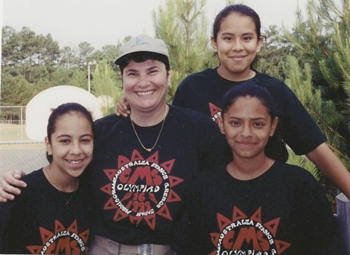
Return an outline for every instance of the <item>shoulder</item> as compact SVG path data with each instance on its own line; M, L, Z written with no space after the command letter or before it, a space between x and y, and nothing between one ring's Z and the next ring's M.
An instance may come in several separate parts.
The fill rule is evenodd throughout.
M116 129L114 128L128 119L126 118L121 116L117 116L117 115L113 113L97 120L94 123L94 128L95 136L98 137L99 137L100 134L104 134L110 132L110 131Z
M37 186L43 182L45 177L44 176L42 167L41 169L36 170L24 176L23 176L22 180L27 183L28 187L25 189L29 188L32 188Z
M215 126L215 124L212 120L208 118L208 116L203 113L186 108L180 107L181 106L170 105L171 113L172 118L179 122L186 124L186 125L199 126L205 125L210 126Z
M189 75L183 79L179 86L179 88L183 88L184 86L188 87L189 86L193 86L200 85L201 80L202 81L206 81L207 79L215 76L215 69L208 68L208 69L201 71L202 72L193 73Z
M255 78L258 83L268 88L271 87L288 88L288 86L282 81L265 73L261 73L257 72L256 78Z
M27 187L21 189L21 194L17 196L16 197L14 201L11 201L11 204L14 204L21 205L32 198L34 193L34 197L35 196L42 193L42 189L47 186L44 184L45 178L42 169L39 169L27 174L20 179L23 181L27 184ZM12 207L13 205L9 206ZM4 203L7 204L9 203Z
M294 183L296 184L307 185L313 183L318 183L315 177L307 170L301 167L294 165L289 164L287 163L277 162L276 167L277 165L278 170L276 171L281 171L281 172L289 181Z
M290 88L282 81L276 78L264 73L261 73L257 72L255 79L257 82L259 84L263 86L272 93L282 93L291 92Z
M284 82L280 80L275 77L269 75L265 73L260 72L256 72L256 78L261 81L268 81L276 83L282 83Z
M94 127L97 128L101 128L105 126L111 126L109 125L117 122L124 118L125 117L120 117L115 114L111 114L101 118L94 121Z
M184 78L184 81L187 80L202 79L207 78L211 76L215 73L215 69L209 68L199 72L193 73Z

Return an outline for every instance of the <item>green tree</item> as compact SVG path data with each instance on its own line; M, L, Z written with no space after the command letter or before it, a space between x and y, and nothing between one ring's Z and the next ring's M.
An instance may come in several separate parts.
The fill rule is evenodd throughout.
M87 72L86 70L75 69L73 72L72 77L68 83L70 85L76 86L82 88L86 90L88 89Z
M308 84L304 84L304 91L297 92L297 95L301 100L325 133L332 148L343 160L348 166L350 165L349 152L349 142L350 134L349 130L345 128L345 114L348 108L349 96L346 92L349 84L350 56L349 38L350 32L350 5L348 0L343 0L341 7L336 6L335 2L330 0L319 0L318 4L313 1L309 1L307 19L304 23L299 13L297 24L292 33L285 32L286 38L293 44L295 60L290 60L289 66L285 73L290 76L305 76L310 80ZM291 71L298 66L305 66L305 70L295 70L295 72L300 72L300 74L290 74ZM308 98L306 96L307 86L311 86L313 95ZM289 83L295 91L295 85ZM296 79L295 82L301 82Z
M93 57L94 48L90 43L86 42L80 42L78 46L78 66L82 69L86 68L87 63L94 60Z
M104 59L104 60L98 63L94 72L93 73L93 86L95 95L99 97L103 106L102 110L104 115L110 114L115 111L115 106L119 99L122 94L122 89L121 80L117 78L117 72L113 71L109 63L108 59Z
M13 28L7 27L2 28L3 36L2 47L2 65L5 67L15 67L11 70L13 75L20 74L24 76L28 82L34 83L38 77L42 72L43 67L45 67L48 75L50 75L54 69L54 66L58 63L59 51L58 43L53 40L50 34L45 36L41 35L37 35L27 27L23 27L21 31L17 33Z
M3 71L1 76L2 82L1 105L7 105L11 106L16 105L26 105L34 95L34 89L35 91L33 84L31 84L21 75L13 76Z
M66 46L61 49L60 52L60 58L59 65L65 67L63 68L69 69L77 67L78 61L79 63L78 58L74 49L68 46Z
M286 40L280 27L274 25L269 27L263 32L264 40L263 46L261 50L258 55L256 63L254 64L254 68L259 71L266 73L281 80L286 80L285 70L286 70L287 57L289 54L293 54L293 48L291 43Z
M163 39L169 47L170 61L172 69L172 82L171 87L169 90L169 101L173 98L175 92L178 85L183 78L189 74L203 69L212 65L213 58L209 48L209 39L207 29L207 21L204 10L206 2L205 0L196 1L188 0L167 0L164 6L160 6L157 12L153 11L153 20L156 33L156 37Z

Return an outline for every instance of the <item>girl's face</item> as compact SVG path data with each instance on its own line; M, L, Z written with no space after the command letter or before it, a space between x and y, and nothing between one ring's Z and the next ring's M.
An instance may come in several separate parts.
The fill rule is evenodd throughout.
M222 20L221 26L216 38L211 39L213 49L217 52L220 61L220 65L218 69L219 74L226 79L237 81L245 80L251 78L251 66L258 52L260 51L263 41L262 37L258 38L254 21L251 17L243 15L237 12L233 12Z
M57 118L55 124L55 130L51 135L51 142L46 137L46 143L48 154L52 155L53 159L50 165L50 171L59 171L55 173L63 176L76 178L80 176L89 163L91 162L93 154L93 131L90 123L82 113L71 111Z
M270 136L274 134L278 121L277 117L272 120L267 108L261 102L257 97L245 96L243 97L238 97L235 101L224 114L219 126L221 131L226 137L226 139L232 150L235 160L236 158L247 159L253 159L264 155L264 150L268 141Z

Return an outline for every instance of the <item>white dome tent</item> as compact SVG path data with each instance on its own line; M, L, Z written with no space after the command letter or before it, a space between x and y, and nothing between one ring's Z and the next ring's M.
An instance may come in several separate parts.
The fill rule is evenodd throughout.
M64 103L73 102L80 103L90 111L94 120L102 117L101 107L100 104L95 96L85 90L84 89L69 85L61 85L59 86L52 87L41 92L34 97L29 102L26 107L26 133L28 138L35 140L43 141L46 135L46 129L48 118L52 110L59 105Z

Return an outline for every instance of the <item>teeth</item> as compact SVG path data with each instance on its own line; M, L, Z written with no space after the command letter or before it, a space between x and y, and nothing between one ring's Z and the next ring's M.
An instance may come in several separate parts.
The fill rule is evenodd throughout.
M153 91L146 91L142 92L137 92L137 94L141 96L145 95L149 95L153 93Z
M72 164L77 164L81 162L81 160L74 160L70 161Z

